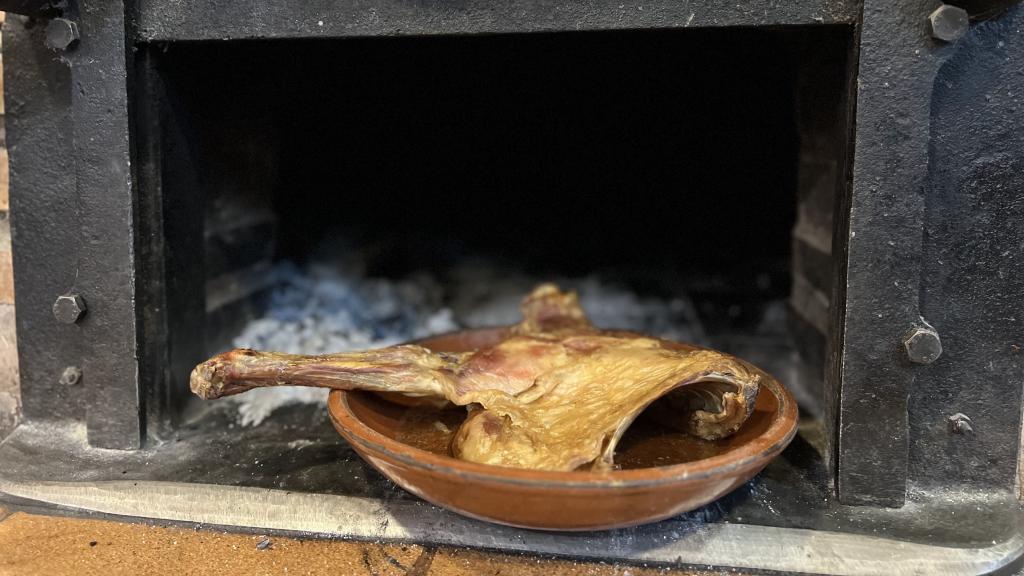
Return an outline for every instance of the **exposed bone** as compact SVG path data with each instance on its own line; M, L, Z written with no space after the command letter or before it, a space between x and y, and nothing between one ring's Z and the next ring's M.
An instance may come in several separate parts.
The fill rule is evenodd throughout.
M236 350L215 357L197 366L191 377L191 389L202 398L215 398L262 386L297 385L393 392L414 396L442 397L457 405L483 407L473 411L457 433L453 445L454 455L465 460L505 466L569 471L588 464L598 469L612 467L615 446L636 416L657 399L669 396L655 407L657 417L702 438L715 439L734 433L753 410L758 388L758 376L730 357L713 351L682 351L669 348L656 339L599 331L588 322L574 293L563 293L552 285L542 285L523 301L524 321L510 330L508 338L494 346L460 354L435 353L416 345L395 346L366 352L312 356Z

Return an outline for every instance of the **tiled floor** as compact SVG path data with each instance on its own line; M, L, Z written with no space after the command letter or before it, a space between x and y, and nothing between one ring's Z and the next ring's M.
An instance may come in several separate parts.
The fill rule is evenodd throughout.
M145 574L216 574L220 576L278 574L298 575L321 574L390 576L395 575L471 576L484 575L652 576L658 574L706 574L710 573L568 561L443 548L430 550L417 545L377 544L346 541L308 540L179 528L96 520L39 516L20 512L9 513L0 508L0 575L71 574L111 576Z

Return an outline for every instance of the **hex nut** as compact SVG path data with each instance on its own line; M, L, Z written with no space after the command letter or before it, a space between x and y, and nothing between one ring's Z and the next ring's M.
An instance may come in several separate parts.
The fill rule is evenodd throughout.
M82 370L75 366L67 366L64 370L59 380L59 383L66 386L73 386L77 384L81 381L82 374Z
M926 324L922 326L914 326L904 335L903 344L909 361L916 364L929 364L938 359L942 352L941 340L936 330Z
M932 38L946 42L952 42L960 38L967 32L969 25L968 13L962 8L955 6L943 4L928 16Z
M84 315L87 309L84 299L80 296L76 294L60 295L53 304L52 311L55 318L62 323L71 324L77 323Z
M73 48L77 43L79 39L79 31L76 23L70 20L63 18L53 18L46 27L45 44L53 50L61 51Z
M973 433L973 429L971 425L971 419L966 415L962 413L956 413L948 418L950 432L961 435L969 433Z

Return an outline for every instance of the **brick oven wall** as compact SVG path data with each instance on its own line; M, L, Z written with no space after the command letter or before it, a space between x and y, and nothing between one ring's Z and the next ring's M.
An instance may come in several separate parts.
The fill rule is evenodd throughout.
M5 138L3 116L4 101L0 97L0 440L4 437L17 422L19 406L18 363L15 334L13 277L11 254L11 240L8 213L9 206L8 197L8 157ZM2 56L0 56L0 95L3 91ZM0 26L4 21L4 13L0 11Z

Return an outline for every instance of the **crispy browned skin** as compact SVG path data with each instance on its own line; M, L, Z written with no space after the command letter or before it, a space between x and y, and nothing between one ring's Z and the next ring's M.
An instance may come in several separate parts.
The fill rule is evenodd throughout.
M363 352L317 356L292 355L239 349L214 357L196 367L190 380L193 392L207 399L243 392L254 387L292 385L394 392L415 396L444 397L454 404L472 407L471 414L456 435L453 450L458 458L495 465L552 470L573 470L588 464L597 469L612 467L615 446L635 417L655 400L671 393L659 416L700 437L713 440L734 433L752 411L758 388L758 376L730 357L713 351L681 351L667 348L657 339L599 331L588 322L574 293L564 293L551 284L539 286L523 302L524 321L510 330L510 336L495 346L461 354L435 353L414 344Z

